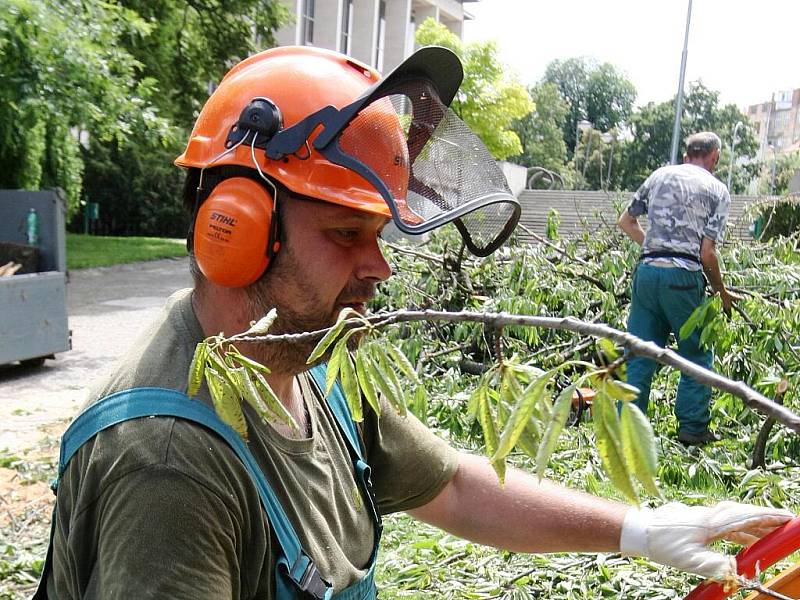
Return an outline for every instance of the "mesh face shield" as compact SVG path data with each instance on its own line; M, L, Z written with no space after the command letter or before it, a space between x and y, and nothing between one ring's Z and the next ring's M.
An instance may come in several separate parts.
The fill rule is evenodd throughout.
M399 229L410 234L420 234L450 222L456 225L468 249L475 255L487 256L499 247L511 234L519 218L520 207L510 190L501 170L482 142L448 106L452 96L443 98L439 90L445 86L436 84L423 69L403 68L427 47L423 49L353 103L339 110L329 106L278 134L267 145L267 155L274 159L292 152L308 141L313 131L318 131L312 145L329 161L354 171L374 186L385 200Z

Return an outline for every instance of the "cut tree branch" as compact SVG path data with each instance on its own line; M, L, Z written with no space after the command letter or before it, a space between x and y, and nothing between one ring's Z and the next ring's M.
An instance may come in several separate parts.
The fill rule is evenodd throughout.
M676 369L702 384L714 387L740 398L751 408L773 418L795 432L800 434L800 416L754 390L742 382L735 381L704 368L682 357L672 350L660 347L653 343L603 324L589 323L570 317L559 318L555 317L516 315L503 312L497 313L480 313L468 311L452 312L429 310L419 311L402 310L389 313L381 313L365 318L353 318L346 321L348 327L357 328L365 326L365 319L374 327L414 321L445 322L468 322L481 323L493 329L509 326L536 327L570 331L590 336L610 339L633 354L642 356ZM231 337L230 341L299 343L320 339L330 328L316 331L294 334L256 336L238 335Z

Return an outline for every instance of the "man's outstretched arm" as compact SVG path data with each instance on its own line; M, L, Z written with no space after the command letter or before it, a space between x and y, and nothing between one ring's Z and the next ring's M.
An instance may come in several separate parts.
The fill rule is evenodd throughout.
M458 471L440 494L429 503L410 512L414 516L464 538L512 551L531 552L573 551L578 552L621 552L626 555L644 556L654 561L707 577L724 579L735 573L735 558L708 550L707 544L720 539L750 543L794 517L789 511L725 502L712 507L688 506L678 503L667 504L654 510L636 508L542 481L521 471L509 468L504 486L500 487L497 477L487 459L461 453Z
M486 458L462 453L456 474L444 490L429 503L409 513L415 517L461 537L484 544L517 552L542 552L575 551L600 552L618 551L622 524L628 506L560 486L546 480L541 481L519 470L511 468L507 470L504 487L500 486L497 475Z

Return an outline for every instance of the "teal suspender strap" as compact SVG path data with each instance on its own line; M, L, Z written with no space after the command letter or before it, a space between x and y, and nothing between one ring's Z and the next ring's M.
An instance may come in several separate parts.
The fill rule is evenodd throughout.
M240 436L229 426L220 420L212 408L177 391L161 388L137 388L115 393L93 404L77 417L62 438L58 477L62 475L70 459L81 446L99 432L127 420L151 416L173 416L200 424L215 432L226 441L247 469L258 492L272 528L276 535L283 554L278 563L298 588L312 597L321 599L332 597L332 588L322 578L311 560L301 547L298 538L285 513L250 451ZM40 589L46 584L44 572Z
M245 466L256 488L282 552L277 561L276 594L280 600L300 597L323 600L366 600L375 597L374 571L382 527L371 488L370 469L364 459L364 450L344 396L337 381L327 398L328 404L350 449L357 477L372 515L375 528L375 542L367 573L362 579L334 596L330 584L323 580L314 563L301 547L298 537L282 507L246 444L234 430L222 421L210 407L175 390L154 387L125 390L106 397L93 404L76 418L62 438L57 478L51 487L56 491L58 482L71 458L80 447L101 431L128 420L151 416L170 416L191 421L207 427L225 440ZM46 586L48 574L52 568L52 546L55 518L54 514L50 543L38 590L33 600L47 600ZM319 389L325 390L326 364L321 364L310 371Z
M369 509L373 522L375 535L373 549L365 576L360 580L335 595L333 600L369 600L377 597L377 589L374 582L375 570L382 531L382 522L377 509L377 503L372 489L371 474L371 469L363 457L365 453L348 405L341 388L337 381L326 398L328 405L339 424L342 431L350 446L356 478L361 488L365 503ZM322 364L310 371L313 378L319 389L324 393L326 385L326 365Z
M359 459L364 459L364 451L354 422L346 400L337 381L326 398L330 409L339 424L340 428L346 437L352 450ZM322 363L309 371L318 387L324 395L326 387L326 379L327 363Z

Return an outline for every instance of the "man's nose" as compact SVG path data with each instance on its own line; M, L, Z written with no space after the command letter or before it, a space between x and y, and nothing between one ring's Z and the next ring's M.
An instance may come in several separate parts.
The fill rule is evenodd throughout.
M392 270L382 251L377 236L363 246L356 272L356 277L361 280L383 281L389 278L392 274Z

